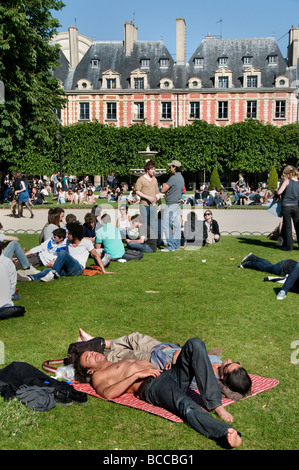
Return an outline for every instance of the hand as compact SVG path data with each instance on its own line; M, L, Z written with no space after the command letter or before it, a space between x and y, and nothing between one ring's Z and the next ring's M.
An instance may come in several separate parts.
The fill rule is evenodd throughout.
M167 363L165 366L165 370L170 370L172 367L172 363Z

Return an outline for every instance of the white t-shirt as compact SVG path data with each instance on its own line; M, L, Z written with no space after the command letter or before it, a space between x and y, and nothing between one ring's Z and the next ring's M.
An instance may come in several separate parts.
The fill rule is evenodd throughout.
M90 239L84 238L83 238L78 246L74 247L71 243L67 242L67 250L70 255L79 262L83 269L85 269L89 254L94 248L94 246Z
M13 302L11 300L12 295L15 293L17 278L17 272L14 264L11 259L7 257L2 254L0 257L1 272L0 281L1 288L0 291L0 306L7 305L13 305Z

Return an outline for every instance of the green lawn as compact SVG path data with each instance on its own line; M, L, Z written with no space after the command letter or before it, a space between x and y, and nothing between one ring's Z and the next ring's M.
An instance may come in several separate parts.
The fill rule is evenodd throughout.
M277 249L277 243L268 241L265 237L231 237L223 237L219 244L194 251L181 250L175 253L158 253L145 255L142 260L109 265L115 274L90 277L64 278L48 283L18 283L21 300L15 303L26 307L25 317L2 321L0 325L0 337L5 349L5 366L13 361L23 361L40 368L44 360L65 357L69 344L77 339L79 326L92 334L111 338L138 331L148 334L160 340L183 344L189 337L198 336L204 340L208 349L222 346L224 360L230 358L243 364L249 372L280 380L279 385L271 390L228 407L234 418L234 426L243 433L243 450L275 450L298 449L298 364L291 363L292 343L298 339L298 296L290 293L284 301L277 301L278 284L263 283L264 273L238 268L241 259L251 251L274 262L284 259L284 254ZM215 442L201 436L184 424L176 424L144 412L89 397L87 406L56 407L49 412L35 412L16 401L6 402L0 397L1 449L106 450L168 450L221 449ZM20 235L21 244L28 249L38 243L38 235ZM298 260L298 248L290 256Z

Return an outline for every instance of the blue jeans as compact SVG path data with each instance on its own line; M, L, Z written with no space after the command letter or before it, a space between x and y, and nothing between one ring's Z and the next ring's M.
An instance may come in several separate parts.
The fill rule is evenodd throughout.
M267 260L256 256L254 255L250 255L250 259L249 260L244 262L243 264L244 268L249 268L254 269L276 275L277 276L281 276L285 275L282 271L282 266L285 261L285 260L281 261L277 263L273 264Z
M172 251L180 249L181 239L181 208L180 204L170 204L165 206L163 213L163 219L162 228L165 239L167 244L167 248Z
M53 267L45 269L39 273L29 276L34 280L39 280L46 275L51 271L55 274L56 277L65 276L78 276L82 274L83 268L78 261L74 258L65 250L59 251Z
M8 245L3 252L3 255L11 259L11 258L15 256L17 258L23 269L27 269L31 266L23 250L20 245L17 241L10 241Z
M280 289L282 290L287 294L292 288L294 284L299 278L299 262L297 262L292 269L283 285L284 286ZM298 293L297 291L296 289L296 293Z
M128 248L139 251L145 253L153 253L153 251L150 247L150 246L145 243L139 243L132 241L127 244Z
M226 436L228 428L232 428L232 425L215 418L207 412L189 396L186 393L193 378L195 375L196 382L205 406L209 410L213 410L222 404L221 397L221 393L212 366L208 357L204 342L198 338L192 338L187 341L183 347L177 361L170 370L164 371L158 377L149 379L148 382L141 386L140 393L142 399L147 402L153 405L162 407L178 416L185 422L198 432L212 439L220 439Z

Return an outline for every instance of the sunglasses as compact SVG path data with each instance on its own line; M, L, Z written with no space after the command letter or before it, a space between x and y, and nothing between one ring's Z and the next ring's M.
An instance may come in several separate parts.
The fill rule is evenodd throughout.
M210 213L205 213L204 216L211 215L213 214Z

